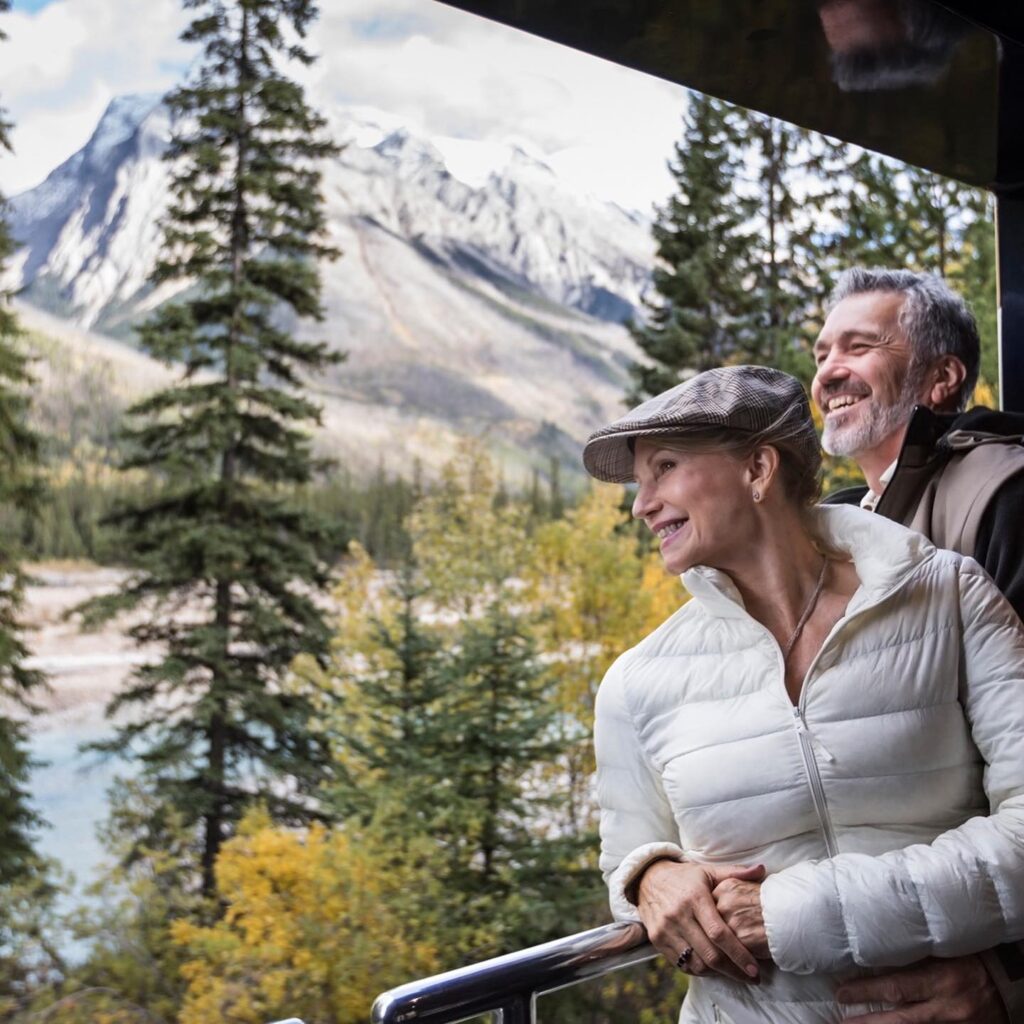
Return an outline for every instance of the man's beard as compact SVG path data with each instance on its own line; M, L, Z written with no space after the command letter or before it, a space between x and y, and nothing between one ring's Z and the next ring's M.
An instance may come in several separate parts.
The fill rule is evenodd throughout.
M923 375L912 366L907 373L900 393L894 402L882 405L875 397L866 397L850 410L859 409L856 420L847 424L838 423L826 417L822 437L822 446L828 454L839 456L854 456L874 448L907 423L916 405L920 404L919 394Z

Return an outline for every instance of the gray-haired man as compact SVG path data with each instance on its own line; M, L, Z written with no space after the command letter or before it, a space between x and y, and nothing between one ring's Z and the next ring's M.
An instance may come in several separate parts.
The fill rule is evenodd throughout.
M828 453L851 456L859 465L869 486L833 495L829 500L854 502L923 532L937 544L972 556L987 569L1020 616L1024 617L1024 446L1024 417L978 408L963 412L978 376L979 344L976 324L964 301L935 276L904 271L853 269L842 274L830 300L830 312L814 348L818 368L811 391L824 419L823 445ZM842 986L837 994L842 1002L881 1001L898 1005L898 1011L851 1018L861 1024L922 1021L1024 1022L1024 954L1019 946L1009 946L978 956L930 961Z

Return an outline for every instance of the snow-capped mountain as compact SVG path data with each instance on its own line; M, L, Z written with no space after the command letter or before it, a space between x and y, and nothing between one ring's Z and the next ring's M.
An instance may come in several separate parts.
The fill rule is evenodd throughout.
M616 206L572 191L526 147L418 137L384 114L348 110L331 116L335 137L346 143L339 157L325 165L323 187L332 239L344 256L322 268L327 321L299 331L329 339L350 358L316 385L325 404L325 446L348 459L397 461L413 453L435 464L460 433L485 433L506 456L525 449L574 458L579 438L620 410L626 366L636 353L622 323L633 315L649 277L654 252L647 224ZM130 338L132 326L181 284L153 291L146 282L162 244L159 224L168 200L168 166L162 159L171 125L158 97L123 97L112 102L86 147L52 172L40 186L12 200L12 234L24 244L10 266L23 299L93 331Z

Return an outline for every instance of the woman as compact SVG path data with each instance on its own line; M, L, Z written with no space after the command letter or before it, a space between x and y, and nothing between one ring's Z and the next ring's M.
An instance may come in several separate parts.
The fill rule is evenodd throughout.
M643 919L658 949L694 977L680 1019L685 1022L825 1022L843 1017L833 995L838 980L873 968L974 952L1024 937L1024 633L1008 604L974 561L934 548L924 537L860 509L816 506L821 456L806 397L796 379L763 367L710 370L643 404L587 441L583 462L600 479L639 484L633 511L658 536L665 565L682 576L693 599L611 667L598 695L595 736L602 835L601 861L616 917Z

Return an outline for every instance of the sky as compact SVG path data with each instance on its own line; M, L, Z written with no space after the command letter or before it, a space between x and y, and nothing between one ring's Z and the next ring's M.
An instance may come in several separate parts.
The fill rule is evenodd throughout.
M427 0L321 0L321 15L308 40L321 59L303 75L311 100L324 112L343 104L379 109L395 115L413 131L433 136L494 142L523 141L576 187L650 215L652 204L663 201L672 188L665 163L680 132L686 94L682 88ZM0 191L10 196L38 184L53 168L85 144L110 98L130 92L163 92L183 79L195 52L177 39L187 20L179 0L146 0L143 18L138 0L14 0L11 12L0 17L7 40L0 44L0 102L13 122L14 155L0 153Z

